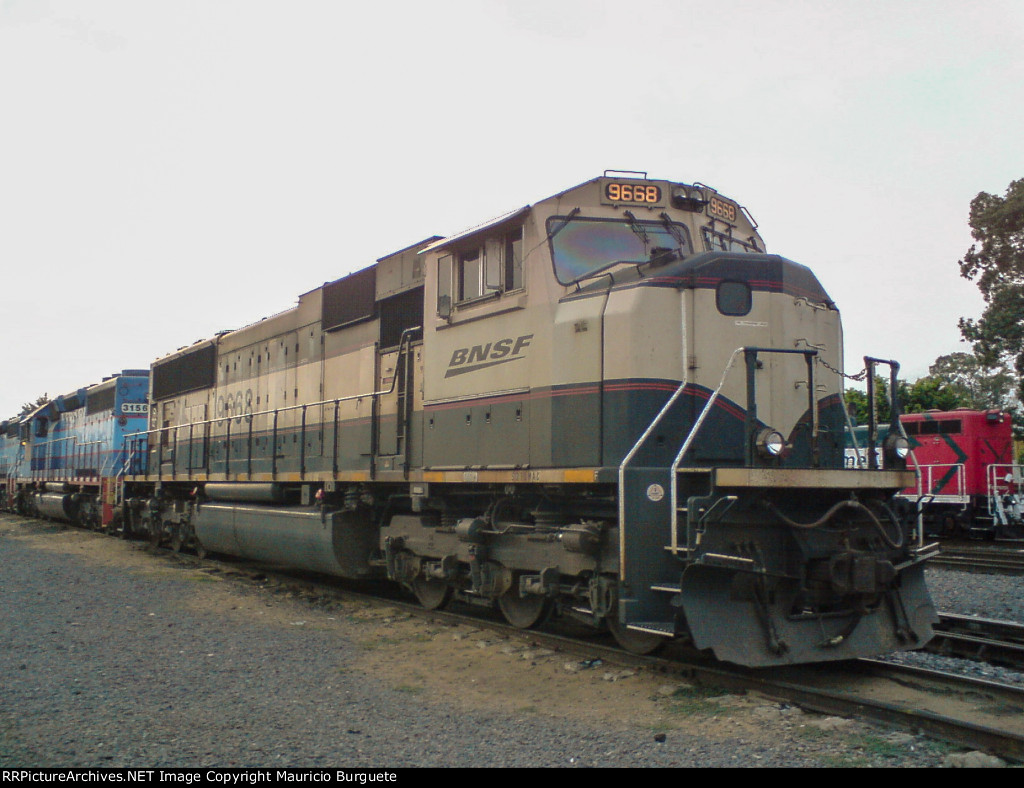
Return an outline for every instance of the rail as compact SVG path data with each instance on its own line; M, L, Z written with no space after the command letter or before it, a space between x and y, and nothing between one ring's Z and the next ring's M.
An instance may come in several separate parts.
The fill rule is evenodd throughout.
M803 355L807 368L807 404L810 421L810 467L818 467L820 463L819 445L820 427L816 389L815 365L819 352L816 348L800 349L757 347L739 347L732 352L723 370L722 377L690 429L671 465L670 492L670 538L669 550L674 554L695 549L698 527L688 516L685 547L680 544L679 516L682 509L679 499L678 476L684 460L704 426L705 422L721 393L740 353L744 355L746 371L746 413L744 425L744 460L747 467L755 465L755 438L758 428L756 374L759 354ZM626 519L626 483L627 470L641 448L679 399L689 382L684 380L668 399L625 456L618 468L619 497L618 511L621 533ZM876 454L877 424L873 407L869 425L868 448L868 467L876 471L879 466ZM894 380L900 365L894 361L865 357L869 380L870 402L874 402L873 380L875 364L889 364ZM895 397L896 389L894 384L890 390L890 414L896 430L903 432L898 419L899 409ZM920 544L923 537L923 528L919 515L917 539ZM917 466L915 457L911 461Z
M907 437L899 419L900 414L897 399L899 363L895 361L865 356L864 360L865 364L869 423L868 424L868 443L867 448L869 469L875 470L879 468L877 448L878 444L878 429L877 406L875 399L875 366L880 365L888 365L890 369L889 397L890 401L890 432L897 432L904 437Z
M997 524L1005 526L1013 522L1021 522L1024 518L1024 465L1012 464L993 464L988 466L986 473L987 485L988 513L995 518Z
M124 434L126 457L148 456L151 451L159 452L159 463L163 464L165 447L170 446L170 478L175 479L178 474L178 447L180 431L188 427L188 453L186 470L189 475L197 468L211 474L211 458L208 444L214 440L223 441L225 449L223 462L225 475L231 475L231 422L247 421L246 448L245 452L246 474L251 475L253 471L253 423L257 417L271 417L271 475L277 476L278 444L281 414L298 411L300 415L299 434L300 449L299 464L300 478L306 478L306 462L307 412L312 408L333 406L332 431L332 473L339 471L339 448L340 404L371 399L371 456L376 454L378 441L377 422L379 398L394 393L399 375L397 368L388 388L330 399L241 414L236 414ZM420 325L403 330L400 340L398 354L400 360L411 352L413 334L421 330ZM201 465L195 465L194 451L197 441L201 441ZM226 427L223 436L211 434L213 427L222 424ZM326 423L322 419L316 425L321 433ZM148 461L142 471L146 476L150 471ZM197 438L196 428L202 428L202 435ZM371 474L375 471L371 460Z
M80 441L78 435L67 435L32 444L34 455L36 449L42 449L42 456L29 459L28 478L37 481L50 481L71 479L81 475L72 472L74 468L95 467L95 476L104 476L107 464L113 465L117 459L113 457L103 458L102 447L108 443L104 440ZM54 467L54 460L60 457L72 461L72 466L61 469ZM65 444L63 455L57 454L59 444ZM40 467L31 467L38 459ZM19 456L24 450L23 446L19 451ZM64 471L54 475L53 471ZM93 466L88 465L91 461L95 461ZM70 450L66 444L71 444Z
M718 386L709 398L683 443L673 462L671 469L670 501L671 505L670 525L671 535L670 549L673 555L677 555L679 550L678 539L678 521L679 509L677 475L682 461L700 430L707 415L710 411L724 386L729 373L737 357L745 348L739 347L734 350L727 363ZM693 546L688 533L687 540L687 547L692 550Z
M682 394L689 382L684 379L662 407L651 422L624 457L618 468L618 516L620 540L620 576L624 581L625 563L621 558L625 554L626 542L624 525L626 521L626 469L644 444ZM684 454L696 429L702 424L704 418L720 392L729 370L738 354L743 348L737 348L730 357L721 382L696 422L679 455ZM676 539L675 535L677 496L675 480L673 476L670 480L670 501L673 509L672 522L672 545L675 550Z
M818 349L799 349L752 347L742 347L735 350L729 359L718 387L708 401L673 462L671 471L672 477L671 550L674 554L678 552L678 520L680 510L676 480L680 465L702 426L704 419L720 393L737 355L742 350L745 359L747 404L744 431L744 460L748 468L754 466L755 436L758 429L757 418L757 395L755 374L758 367L758 355L762 353L793 355L802 355L805 360L808 376L807 384L809 417L811 421L810 449L812 467L817 467L820 463L818 444L820 431L814 362L818 355ZM688 516L686 549L693 550L696 546L696 528L691 528Z
M670 550L674 555L679 553L679 527L678 473L684 459L704 425L706 419L718 398L740 353L744 355L746 371L747 412L744 427L744 461L749 468L754 462L754 436L757 430L757 395L755 375L758 363L758 355L766 353L804 356L809 377L807 383L809 413L811 421L811 464L816 467L819 463L818 441L820 428L817 405L814 362L818 355L818 349L800 349L753 347L738 347L731 354L725 366L721 379L688 433L670 468ZM679 399L689 382L684 380L665 403L622 460L618 469L619 495L618 510L621 534L626 518L626 470L646 441ZM693 549L695 536L687 526L687 549Z
M917 496L929 496L930 502L966 504L969 500L966 482L966 466L962 463L937 463L917 466L919 471L917 489Z

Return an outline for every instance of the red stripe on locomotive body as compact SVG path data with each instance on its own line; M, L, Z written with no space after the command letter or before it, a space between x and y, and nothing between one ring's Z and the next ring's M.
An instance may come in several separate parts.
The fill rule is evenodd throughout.
M555 388L545 387L533 391L514 394L462 398L457 401L424 405L424 411L431 412L471 406L489 405L508 402L530 401L570 396L590 395L613 391L647 391L652 390L674 392L678 387L679 383L652 381L619 381L602 385L593 383L585 384L574 384Z
M666 285L674 287L689 284L697 287L712 289L724 281L728 281L728 277L699 277L693 278L669 276L654 276L619 286L612 289L623 289L631 287L658 285ZM743 280L754 290L768 292L781 293L797 297L820 299L822 294L817 291L811 291L797 286L792 283L773 280L747 278Z

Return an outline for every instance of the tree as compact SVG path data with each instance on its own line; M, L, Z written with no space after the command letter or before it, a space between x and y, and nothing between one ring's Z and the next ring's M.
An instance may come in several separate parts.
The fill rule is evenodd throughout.
M30 402L24 403L18 416L24 416L32 412L42 405L46 404L50 400L45 394L37 398L36 402Z
M980 410L989 409L1012 410L1014 406L1014 391L1017 379L1001 360L993 363L991 359L977 353L956 352L938 357L929 368L929 377L921 380L932 379L954 391L962 403L954 407L968 407Z
M1010 184L1004 197L981 192L971 201L969 221L975 242L959 262L961 275L977 284L987 305L979 320L961 318L959 322L961 333L972 345L976 355L993 367L1004 361L1011 362L1016 373L1018 396L1024 400L1024 178Z
M869 403L866 391L851 388L845 391L845 400L847 408L856 424L867 424L869 420ZM890 415L889 379L875 375L875 405L876 421L880 424L888 423ZM906 412L905 404L908 400L909 392L908 385L903 381L898 381L897 391L901 404L902 411Z
M947 411L962 407L977 410L998 409L1011 414L1017 436L1024 435L1024 413L1014 397L1016 378L1003 363L992 365L983 357L974 353L957 352L938 357L929 368L930 374L911 383L901 380L897 383L901 413L917 413L933 410ZM867 393L858 389L846 389L845 402L856 424L866 424L869 418ZM890 410L888 390L889 380L881 376L875 376L876 418L881 425L888 422Z
M972 407L964 391L957 387L949 385L941 379L930 375L919 379L909 386L900 381L900 392L902 413L919 413L931 410L951 410L961 407Z

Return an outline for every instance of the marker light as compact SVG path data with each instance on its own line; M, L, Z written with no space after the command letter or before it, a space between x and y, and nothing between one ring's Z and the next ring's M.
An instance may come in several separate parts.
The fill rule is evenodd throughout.
M756 443L758 451L764 456L772 458L777 457L782 453L785 448L785 439L780 433L772 429L766 428L759 433Z
M901 435L893 433L886 438L884 443L884 447L887 454L899 460L906 460L910 452L910 445L908 440Z

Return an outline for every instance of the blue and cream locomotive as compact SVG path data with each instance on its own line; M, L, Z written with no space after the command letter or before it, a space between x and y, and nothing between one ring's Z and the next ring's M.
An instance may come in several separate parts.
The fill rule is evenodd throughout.
M0 424L0 472L3 482L0 498L5 506L27 515L49 517L97 528L114 526L119 516L120 485L125 473L138 473L145 458L144 453L130 455L126 450L126 435L137 431L148 423L149 370L125 370L98 384L41 402L28 412Z

